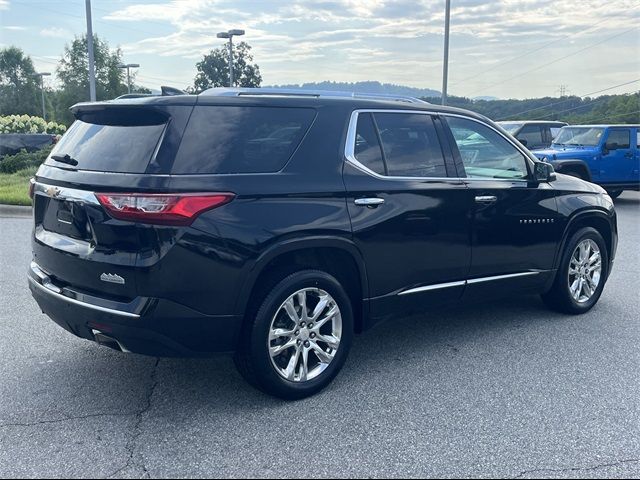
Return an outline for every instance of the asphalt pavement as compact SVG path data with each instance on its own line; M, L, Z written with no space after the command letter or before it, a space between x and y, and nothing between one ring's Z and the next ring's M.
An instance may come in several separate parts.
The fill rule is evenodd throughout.
M357 338L343 372L325 392L304 401L285 403L257 392L242 381L229 357L202 360L160 359L122 354L73 337L40 313L28 290L25 274L30 258L30 218L0 217L0 477L405 477L434 477L571 478L640 477L640 194L625 192L618 200L620 243L615 268L598 305L587 315L573 317L549 312L537 297L517 297L499 303L457 308L387 323Z

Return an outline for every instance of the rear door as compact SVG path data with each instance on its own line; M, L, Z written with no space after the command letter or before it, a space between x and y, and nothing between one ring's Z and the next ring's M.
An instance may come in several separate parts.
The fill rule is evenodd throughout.
M472 221L472 261L465 297L483 297L513 289L537 287L543 284L551 273L561 227L556 208L555 192L549 184L530 181L529 163L524 154L516 145L490 126L476 120L459 116L448 115L443 117L450 129L452 145L460 176L466 178Z
M370 295L370 314L374 321L409 310L420 310L461 296L470 264L469 221L464 182L452 177L455 172L449 148L444 140L443 129L439 119L425 112L412 111L361 110L352 114L345 154L344 178L354 238L366 261Z

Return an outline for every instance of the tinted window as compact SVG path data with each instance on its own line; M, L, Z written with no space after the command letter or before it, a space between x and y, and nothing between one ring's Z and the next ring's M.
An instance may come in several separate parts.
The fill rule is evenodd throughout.
M617 144L619 149L626 148L630 148L630 130L611 130L606 141L607 144Z
M52 155L68 155L78 161L77 169L130 173L144 173L152 157L165 128L165 124L147 125L134 125L124 126L87 123L79 120L74 123L52 151ZM46 163L51 166L66 166L49 158Z
M375 113L374 117L380 134L388 175L393 176L426 177L447 177L444 158L431 116L422 114L388 113Z
M200 106L195 108L184 136L172 170L176 174L189 174L262 173L278 171L283 168L299 144L311 124L316 110L297 108L245 107L211 106Z
M447 117L447 122L455 139L468 177L474 178L495 178L520 179L529 176L524 155L513 145L491 128L475 121L454 117Z
M526 146L530 148L536 146L543 145L544 143L542 135L542 130L541 126L537 125L525 125L522 129L517 136L518 140L522 140L526 141Z
M375 172L382 175L386 174L382 154L382 152L378 137L371 115L370 113L358 114L358 122L357 126L354 153L357 160L363 165Z

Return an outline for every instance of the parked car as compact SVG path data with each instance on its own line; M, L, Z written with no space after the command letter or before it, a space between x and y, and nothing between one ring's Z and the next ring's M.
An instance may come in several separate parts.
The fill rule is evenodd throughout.
M33 259L28 274L30 288L42 311L71 333L121 351L164 356L201 356L232 351L241 374L253 385L273 395L292 400L314 394L329 384L346 360L354 336L381 321L447 304L471 303L523 293L538 293L551 308L573 314L586 313L598 301L610 273L617 246L616 216L612 200L600 186L556 173L487 118L464 110L432 105L415 99L260 89L213 89L196 96L152 97L75 105L72 110L77 119L36 174L31 187L34 206ZM255 155L257 143L265 155Z
M502 121L497 123L530 150L545 148L550 146L562 127L568 125L567 123L555 121Z
M583 125L577 126L563 127L549 149L535 150L533 155L542 160L552 163L557 171L599 184L605 188L613 198L617 197L625 190L640 190L640 125Z

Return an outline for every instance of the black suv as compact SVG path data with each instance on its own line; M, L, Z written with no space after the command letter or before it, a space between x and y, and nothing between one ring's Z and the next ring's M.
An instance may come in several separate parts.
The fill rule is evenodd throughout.
M209 355L216 352L235 352L236 365L250 383L273 395L291 399L309 396L329 384L345 362L354 334L368 329L381 320L422 311L448 302L473 301L525 292L539 293L552 308L575 314L588 311L599 299L612 266L617 244L616 218L612 201L601 187L554 172L488 119L474 113L403 98L389 99L332 93L213 89L200 95L161 96L77 105L71 109L77 119L32 180L34 209L33 258L28 275L31 290L42 310L61 326L76 335L122 351L162 356Z

